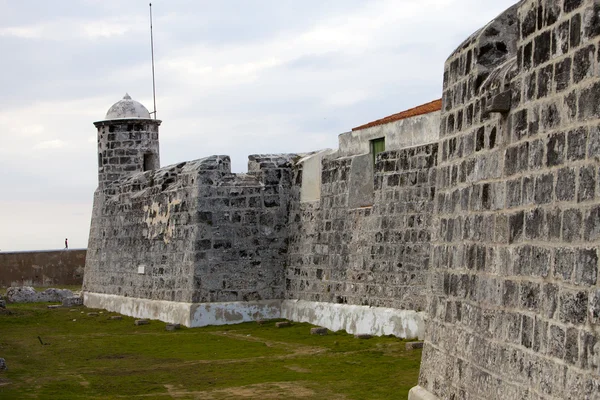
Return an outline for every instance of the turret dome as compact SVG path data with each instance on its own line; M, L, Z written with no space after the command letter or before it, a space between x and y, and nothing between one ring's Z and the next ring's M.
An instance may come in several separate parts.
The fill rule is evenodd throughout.
M126 93L123 99L111 106L107 113L105 118L106 120L127 119L151 119L150 114L146 107L137 101L134 100Z

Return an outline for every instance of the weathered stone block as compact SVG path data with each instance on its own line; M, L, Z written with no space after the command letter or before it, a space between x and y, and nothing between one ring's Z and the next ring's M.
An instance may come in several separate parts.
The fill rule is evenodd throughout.
M593 241L600 237L600 206L596 206L590 209L585 218L584 223L584 239L587 241Z
M595 82L594 84L582 90L579 96L578 108L579 110L578 117L582 120L595 119L600 118L600 82Z
M550 59L551 41L551 35L550 31L546 31L534 38L534 44L533 65L537 66L546 62Z
M600 4L595 2L584 11L583 26L584 36L588 39L592 39L600 35Z
M137 326L147 325L151 322L149 320L145 319L138 319L140 320L135 320L134 323Z
M595 289L591 292L591 296L589 304L588 314L590 322L594 324L600 324L600 289Z
M578 209L568 209L563 212L562 238L566 242L578 241L581 237L582 217L582 212Z
M82 306L83 304L83 298L81 297L69 297L62 300L62 306L65 307L71 307Z
M327 335L328 333L328 332L327 328L319 327L314 327L316 328L311 328L310 333L312 335Z
M564 344L565 338L565 331L559 326L555 325L551 325L549 331L549 337L548 344L549 350L549 354L560 359L564 357L565 348Z
M557 174L556 193L556 199L560 201L571 201L575 198L576 192L576 180L575 169L567 167L559 170Z
M519 241L522 239L524 227L524 212L522 211L515 214L511 214L509 217L509 243L514 243Z
M552 173L550 173L537 176L535 180L535 204L545 204L549 203L553 200L554 186L554 176Z
M555 64L555 72L554 79L556 87L557 92L563 91L563 90L567 89L570 83L571 79L571 68L572 62L570 58L567 58Z
M579 203L580 202L591 200L595 198L596 192L597 181L596 176L596 170L595 166L587 166L581 168L579 172L579 187L577 199Z
M573 83L576 84L587 78L592 76L593 72L593 63L595 56L596 49L594 45L590 45L581 49L576 52L573 58Z
M355 334L354 337L358 339L368 339L372 338L372 335L368 334Z
M422 341L417 341L415 342L409 342L405 344L405 349L408 350L422 349L424 346L424 342Z
M575 48L579 46L581 42L581 37L582 19L580 14L576 14L571 18L570 25L570 47Z
M523 315L521 322L521 345L527 348L532 348L533 344L534 332L534 323L533 318Z
M530 310L537 311L540 306L540 285L536 283L532 282L521 282L520 287L520 306L525 309Z
M584 291L576 292L564 289L560 294L560 304L559 317L562 322L567 323L580 324L585 322L587 318L588 293Z
M598 266L598 255L596 249L579 249L576 254L575 269L575 284L594 286L597 282Z
M579 356L579 333L577 329L573 328L568 328L566 332L565 347L565 355L564 360L568 363L574 365L578 362Z

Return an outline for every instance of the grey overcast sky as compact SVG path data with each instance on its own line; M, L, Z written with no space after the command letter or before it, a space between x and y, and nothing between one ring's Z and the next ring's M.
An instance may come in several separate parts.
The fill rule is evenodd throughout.
M163 120L160 133L162 166L215 154L230 154L234 172L246 172L247 155L255 153L298 152L337 147L337 135L359 125L441 97L444 60L464 39L517 1L513 0L190 0L154 0L153 4L158 118ZM72 248L86 248L93 194L97 184L96 132L92 122L102 120L109 107L127 92L152 110L152 98L148 1L133 0L0 0L0 250L61 249L66 236Z

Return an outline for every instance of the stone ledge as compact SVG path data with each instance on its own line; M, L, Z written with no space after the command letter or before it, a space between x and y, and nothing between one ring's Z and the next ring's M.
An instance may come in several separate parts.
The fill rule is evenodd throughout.
M409 392L408 396L408 400L440 400L439 398L420 386L414 386Z
M136 318L156 319L169 323L179 323L185 326L190 326L190 303L184 303L136 298L107 294L88 292L83 292L83 302L86 307L91 308L96 308L118 313Z
M190 304L190 317L191 327L198 327L212 325L223 325L279 318L281 317L281 300L260 300L262 301L215 303L196 303Z
M364 306L306 301L302 300L284 300L281 307L281 317L292 321L309 323L326 328L332 331L344 330L350 334L367 334L376 336L391 335L401 338L415 339L424 336L424 313L410 310L402 310L390 308Z
M198 327L210 325L223 325L254 321L260 319L280 318L281 300L271 300L247 302L199 303L188 303L146 299L88 292L84 292L84 306L92 308L99 308L137 318L154 319L173 324L179 324L189 327Z
M279 318L283 318L296 322L306 322L335 331L344 330L349 334L366 334L375 336L392 335L401 338L415 339L424 335L424 313L409 310L341 304L314 302L299 300L267 300L247 302L189 303L144 299L89 292L83 292L83 299L86 307L103 309L136 318L160 320L167 323L178 324L188 327L198 327L212 325L222 325Z

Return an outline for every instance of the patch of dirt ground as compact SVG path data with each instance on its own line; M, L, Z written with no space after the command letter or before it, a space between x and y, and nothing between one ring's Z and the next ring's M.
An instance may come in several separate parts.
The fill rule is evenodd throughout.
M209 400L250 399L307 399L317 397L315 396L323 397L323 393L318 394L312 389L302 382L275 382L271 383L257 384L209 391L193 392L189 392L175 387L171 385L165 385L168 391L168 395L172 398L176 399L180 398ZM326 395L325 398L336 400L344 400L345 396L331 393Z
M299 366L295 365L285 365L284 367L293 371L303 373L310 373L311 371L309 369L303 368Z

